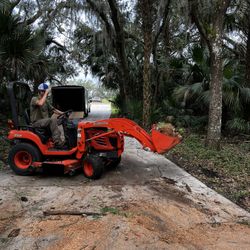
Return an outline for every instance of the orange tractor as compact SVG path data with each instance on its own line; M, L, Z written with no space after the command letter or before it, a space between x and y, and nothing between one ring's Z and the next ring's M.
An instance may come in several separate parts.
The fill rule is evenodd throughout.
M84 119L74 120L70 120L69 117L72 112L71 110L66 111L58 117L62 123L66 140L68 146L68 150L61 150L55 149L50 133L47 129L35 128L29 124L29 117L27 108L25 108L29 103L31 96L29 87L26 83L14 82L9 84L8 91L10 98L13 119L9 123L10 131L7 138L12 142L12 147L9 153L8 161L11 168L16 174L23 175L28 175L33 174L37 170L46 167L52 168L56 166L60 166L64 169L64 173L70 173L82 167L84 175L88 178L95 179L100 178L105 167L115 168L120 162L122 154L124 150L124 136L132 137L136 139L141 143L143 147L158 153L164 153L180 142L179 137L172 137L162 134L153 127L150 135L133 121L123 118L117 118L94 121L85 121Z

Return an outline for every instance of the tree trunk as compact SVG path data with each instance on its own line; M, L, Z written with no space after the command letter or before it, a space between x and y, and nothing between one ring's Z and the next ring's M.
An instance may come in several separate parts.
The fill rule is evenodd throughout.
M171 0L165 0L164 12L163 13L162 18L159 18L158 16L158 23L157 23L159 28L156 31L155 37L153 38L153 42L152 49L153 59L155 71L154 77L153 94L153 107L156 108L157 106L157 101L159 89L160 79L159 66L158 68L157 56L158 40L162 32L163 32L164 41L164 45L166 45L166 42L167 42L169 47L169 19L168 17L170 8ZM166 36L168 41L165 40ZM170 48L166 49L168 50ZM159 14L158 12L157 15ZM168 59L168 54L167 57Z
M115 55L114 55L119 63L119 69L121 74L121 78L119 85L120 93L123 102L122 106L123 112L127 112L127 105L129 101L130 97L130 75L127 58L126 52L125 47L126 49L124 30L124 26L122 17L116 0L109 0L107 1L109 5L110 9L110 17L98 6L98 1L86 0L86 1L93 11L97 12L97 13L104 24L107 32L111 41L115 51ZM110 18L111 16L112 24L110 22Z
M207 136L207 145L215 148L219 149L220 145L221 134L222 116L222 94L223 72L223 68L221 55L222 49L222 40L220 36L212 45L211 60L211 75L210 94L209 117Z
M124 89L124 85L122 81L120 81L119 84L119 94L122 102L120 108L122 109L120 110L122 114L126 116L127 108L128 98L125 93Z
M152 53L153 57L154 69L153 79L154 77L153 86L153 107L156 108L157 106L157 98L159 86L160 75L159 72L157 58L157 50L156 52L157 46L153 46Z
M207 36L210 44L209 48L211 60L211 73L210 94L209 117L207 136L206 144L211 147L216 149L220 149L221 130L222 122L222 97L223 75L223 60L222 56L223 48L223 42L224 20L225 14L231 0L225 0L223 1L218 1L218 6L217 4L218 10L214 17L213 28L213 32Z
M143 0L142 3L143 21L143 25L144 47L144 55L143 76L143 124L144 128L149 128L150 126L151 111L152 101L152 89L150 75L151 77L150 66L150 58L152 51L152 18L151 13L152 5L151 0Z
M170 27L169 18L166 22L166 24L164 28L164 34L163 32L164 38L164 45L166 57L169 58L170 56Z
M247 42L246 58L246 65L245 80L245 85L246 87L250 87L250 20L248 26Z
M170 47L169 49L170 43L170 37L169 24L169 20L167 19L165 24L164 27L163 37L165 53L165 58L167 65L169 65L170 57ZM160 93L159 92L160 79L161 75L158 71L158 67L156 71L157 73L157 78L155 87L154 92L154 99L153 97L154 103L157 103L158 98ZM169 77L169 68L168 66L165 70L167 77Z
M128 64L127 57L125 49L125 40L123 22L121 14L117 5L116 0L108 0L111 12L111 18L115 29L116 35L115 40L116 46L116 50L118 57L120 66L120 70L122 75L123 81L123 86L124 98L125 98L123 107L123 111L127 113L127 105L129 101L130 93L129 88L130 84L130 77Z
M223 39L222 41L224 26L224 20L226 12L231 0L220 0L214 1L214 7L212 11L211 20L210 30L207 29L208 23L204 22L199 12L197 1L193 0L189 0L190 8L190 14L193 21L196 25L201 35L202 39L206 42L210 52L211 62L211 73L210 94L209 117L207 136L206 145L219 149L220 145L221 134L222 116L222 97L223 75L223 66L222 51Z

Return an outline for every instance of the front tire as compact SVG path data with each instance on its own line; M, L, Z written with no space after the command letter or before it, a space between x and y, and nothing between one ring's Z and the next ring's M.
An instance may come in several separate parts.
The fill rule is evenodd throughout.
M94 156L88 156L83 162L83 172L85 176L86 177L90 179L98 179L100 178L102 174L104 169L104 165L102 160L100 157Z
M116 168L117 168L121 161L121 156L118 157L118 158L110 162L107 167L111 170L112 168L112 170Z
M34 146L28 143L19 143L12 147L9 153L8 160L9 165L12 170L18 175L26 176L28 175L32 175L35 171L31 166L32 162L39 161L41 161L41 155L38 149Z

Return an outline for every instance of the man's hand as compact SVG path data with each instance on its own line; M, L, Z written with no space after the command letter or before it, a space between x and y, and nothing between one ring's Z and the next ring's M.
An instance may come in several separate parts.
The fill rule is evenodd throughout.
M41 98L36 102L36 105L40 106L44 105L45 102L47 97L51 90L51 88L47 88L49 89L46 89L43 95L40 94Z
M46 89L45 94L46 96L51 92L51 88L49 87L50 88Z

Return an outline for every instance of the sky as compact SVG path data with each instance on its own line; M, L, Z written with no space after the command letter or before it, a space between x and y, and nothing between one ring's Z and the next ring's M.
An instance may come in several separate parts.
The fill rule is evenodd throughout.
M79 73L80 71L79 75L68 80L89 80L93 82L95 84L99 84L100 82L99 78L94 76L93 75L90 71L91 70L88 70L87 75L85 73L83 69L79 68Z

